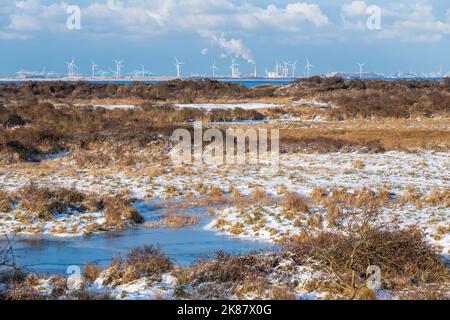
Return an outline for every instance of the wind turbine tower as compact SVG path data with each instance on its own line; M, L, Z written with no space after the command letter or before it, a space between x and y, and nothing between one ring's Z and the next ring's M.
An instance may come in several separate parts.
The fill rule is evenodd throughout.
M177 78L181 78L181 66L185 64L184 62L180 61L176 58L175 57L176 64Z
M289 74L289 64L291 63L284 61L283 62L283 67L282 65L283 73L284 77L287 78Z
M68 77L74 77L75 75L75 71L74 71L77 67L75 63L75 59L73 57L72 60L70 62L66 62L66 63L68 67Z
M295 62L291 64L292 70L292 78L295 78L296 68L297 70L296 64L297 66L297 61L295 61Z
M365 65L365 63L357 63L359 67L359 72L360 80L362 80L363 69Z
M212 73L212 77L215 78L216 76L216 70L218 70L219 69L216 64L216 62L214 59L213 65L211 67Z
M120 78L121 76L121 70L123 67L123 61L121 60L114 60L114 61L116 65L116 78Z
M310 69L314 67L311 63L310 65L310 62L308 58L306 59L307 61L307 65L306 63L305 69L307 73L307 78L310 78Z
M99 66L95 64L94 60L92 60L91 70L92 72L92 78L95 78L97 67L99 67Z

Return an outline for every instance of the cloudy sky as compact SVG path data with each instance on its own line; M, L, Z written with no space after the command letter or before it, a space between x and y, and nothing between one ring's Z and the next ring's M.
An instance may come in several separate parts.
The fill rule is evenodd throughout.
M0 75L12 75L20 69L37 70L45 66L50 70L67 73L65 62L74 56L80 72L89 74L91 58L104 70L109 71L113 68L113 58L124 59L125 72L136 70L143 64L152 72L159 75L175 74L174 55L184 61L183 71L185 75L195 73L205 74L210 72L210 66L215 59L220 69L218 73L226 75L230 73L230 62L233 57L238 59L242 73L250 73L254 62L261 74L267 69L274 69L275 60L283 61L299 61L298 73L302 72L307 56L315 67L312 72L320 74L330 71L357 71L357 62L365 62L367 70L387 73L401 71L433 72L442 69L446 73L450 71L450 0L371 0L363 1L341 0L312 0L304 2L289 0L92 0L70 1L26 0L20 1L0 0ZM72 12L76 14L73 5L80 7L81 29L77 28ZM380 8L381 25L377 25L376 7Z

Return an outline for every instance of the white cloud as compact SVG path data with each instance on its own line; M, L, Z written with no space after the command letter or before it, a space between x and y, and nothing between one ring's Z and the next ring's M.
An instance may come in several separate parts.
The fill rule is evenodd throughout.
M298 3L293 3L287 4L285 8L279 8L274 5L269 5L265 10L255 10L253 14L256 18L264 23L272 25L277 25L281 28L291 30L297 29L301 22L308 22L318 27L327 25L329 21L327 16L323 14L319 6L315 4L311 4L296 2Z
M17 31L28 31L30 30L35 31L40 29L41 28L41 24L40 20L35 17L25 14L14 14L10 16L10 20L11 20L9 27L10 28Z
M342 26L346 29L363 32L365 40L372 39L370 32L380 39L394 39L411 42L434 42L441 41L446 36L450 34L450 26L449 21L440 21L433 13L434 9L432 5L419 2L409 4L389 3L381 8L382 29L374 33L366 27L366 22L369 15L365 12L369 6L365 1L354 1L350 3L342 5L341 10Z
M222 0L91 0L90 4L82 8L82 29L80 33L90 37L120 37L143 40L156 35L174 34L199 34L224 51L226 55L240 56L249 61L253 61L251 52L244 44L246 38L267 35L280 42L297 37L309 36L314 38L333 39L351 38L359 34L363 35L365 40L376 38L389 38L406 39L424 34L430 35L432 39L443 38L449 34L450 8L447 12L447 18L437 19L433 13L433 7L420 1L397 3L385 2L382 8L382 30L368 33L366 22L368 16L367 9L372 1L350 0L341 6L342 23L333 23L318 4L296 1L281 6L274 0L272 4L265 6L246 0L238 1ZM39 35L37 31L55 33L71 32L65 28L67 2L61 0L52 4L43 4L45 1L33 0L8 1L0 0L0 21L10 21L0 27L4 39L11 37L4 34L19 34L25 38ZM209 34L205 36L205 30L209 30Z
M204 48L201 50L201 54L203 55L207 55L209 51L209 49L208 48Z
M367 11L368 5L363 1L354 1L351 3L342 5L341 11L345 16L352 17L365 16L367 15Z
M39 7L39 1L37 0L26 0L22 1L15 1L14 3L17 8L24 10L31 10L38 9Z
M30 38L28 37L20 34L7 32L0 31L0 40L26 40Z

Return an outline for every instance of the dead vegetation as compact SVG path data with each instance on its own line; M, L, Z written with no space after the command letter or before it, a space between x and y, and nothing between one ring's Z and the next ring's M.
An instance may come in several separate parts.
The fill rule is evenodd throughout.
M13 210L12 201L12 199L9 194L1 189L0 190L0 212L7 213Z
M421 287L435 283L444 283L448 281L449 270L439 258L433 247L424 240L423 236L419 230L412 228L407 229L380 227L374 227L366 222L345 226L345 232L322 232L316 236L299 239L290 245L288 250L294 252L296 262L300 264L306 264L313 261L319 269L333 276L333 282L337 289L338 293L353 299L359 297L366 288L367 271L369 266L378 266L381 270L384 288L395 291L407 288L412 290L416 287Z
M144 222L144 219L135 208L132 207L130 199L120 194L117 195L104 197L101 202L101 205L103 208L107 226L123 227L130 221L137 224L140 224Z
M145 247L133 249L125 258L115 258L108 269L107 275L106 284L116 285L125 284L143 277L158 277L163 273L171 270L173 266L171 262L158 247L148 246L143 246Z
M72 211L84 212L88 210L95 210L99 208L91 206L88 208L85 204L91 204L93 200L88 200L89 196L82 193L73 188L72 189L60 188L51 189L45 186L41 187L32 182L19 190L18 195L20 199L18 203L18 208L35 217L42 220L48 220L52 219L54 215L65 213Z
M178 229L196 224L200 219L199 217L187 215L188 214L184 214L174 215L170 214L168 215L163 217L161 221L161 224L169 228Z
M30 182L12 195L2 191L0 194L0 203L3 204L3 209L13 210L12 203L17 201L17 208L20 214L16 219L22 219L25 224L33 219L45 221L50 221L62 214L72 214L88 212L103 212L106 218L106 227L123 227L130 223L134 223L139 224L143 222L143 218L139 213L132 205L132 199L124 193L120 192L112 196L103 196L93 193L85 193L81 192L74 187L70 188L59 187L39 186L35 182ZM93 231L98 231L99 226L95 227ZM59 231L66 231L62 229Z
M305 199L303 198L299 195L295 193L286 193L284 197L281 202L282 206L287 210L298 211L296 212L306 213L310 213L309 207L306 203Z
M340 128L289 128L280 130L280 148L281 152L289 152L293 153L298 152L320 153L341 152L349 152L380 153L394 150L410 152L417 150L432 150L444 152L449 150L450 146L449 142L450 134L448 130L440 128L409 128L403 124L395 128L379 128L371 128L362 123L360 127Z
M320 101L327 102L339 107L327 110L329 117L338 120L360 118L364 119L385 118L409 118L417 116L429 117L448 116L450 109L450 95L448 86L435 81L424 81L420 80L406 81L389 81L373 80L367 81L345 80L339 77L327 78L314 77L306 80L300 80L290 85L278 89L276 93L283 94L300 99L310 97Z

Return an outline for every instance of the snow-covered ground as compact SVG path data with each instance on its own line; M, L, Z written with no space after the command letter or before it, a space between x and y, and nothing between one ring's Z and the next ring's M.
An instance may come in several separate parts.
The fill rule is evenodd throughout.
M9 213L1 213L0 218L0 229L2 233L13 234L30 235L36 234L61 237L70 237L81 236L89 234L93 231L90 230L98 229L105 225L106 220L101 212L97 212L93 213L89 212L85 213L77 212L73 212L69 214L63 214L55 215L53 219L48 221L44 221L19 212L16 210Z
M366 188L375 190L384 187L396 195L403 195L408 188L413 188L426 196L436 190L448 190L450 186L450 153L421 152L417 153L389 152L381 154L340 153L322 154L281 154L279 167L247 165L215 166L207 165L180 167L165 167L154 176L149 175L145 167L138 167L125 173L121 171L80 170L75 174L64 174L65 170L55 170L51 173L34 175L15 170L10 170L0 174L0 186L7 191L14 191L32 181L39 183L61 186L69 188L74 185L82 191L106 194L128 189L136 199L160 198L174 198L182 200L187 194L194 197L204 196L208 189L215 187L221 189L226 195L232 188L244 196L250 195L255 188L260 188L269 195L280 196L286 191L291 191L307 197L315 187L331 190L341 186L351 191ZM412 217L413 215L433 219L431 215L433 209L421 209L404 207L399 213L404 216ZM101 217L85 217L82 213L61 218L63 223L71 225L79 222L82 227L83 220L96 219ZM10 215L2 214L0 220L5 228L13 229L20 226L20 222ZM450 213L447 207L435 210L443 216L443 222L448 224ZM70 164L70 159L48 159L65 167ZM55 221L41 227L44 232L52 227ZM355 168L355 162L360 166Z

